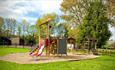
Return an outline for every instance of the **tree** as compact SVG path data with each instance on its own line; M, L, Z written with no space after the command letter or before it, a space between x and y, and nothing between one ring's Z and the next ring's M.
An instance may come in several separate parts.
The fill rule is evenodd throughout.
M0 17L0 29L2 29L2 25L4 24L4 18Z
M105 7L101 1L94 1L96 2L91 2L90 5L89 9L87 10L88 12L86 16L85 16L81 25L80 27L80 25L78 26L77 39L77 44L79 45L83 45L89 40L90 49L91 48L95 49L94 48L94 44L93 42L93 46L91 40L95 39L98 46L99 47L101 47L106 44L106 41L110 38L111 34L108 28L109 20L106 15L107 13L106 14L106 9Z
M81 23L84 16L87 12L87 10L90 5L89 4L90 0L63 0L63 1L61 5L61 9L65 14L61 17L65 20L70 22L68 23L72 23L79 24Z
M40 30L41 33L40 34L43 38L49 35L50 34L46 34L50 32L46 32L49 31L47 29L51 28L47 26L55 26L55 25L57 21L57 15L55 13L51 13L49 14L44 14L43 17L39 18L36 23L38 33L37 31L37 35L40 35L38 34ZM50 23L47 24L43 24L46 23L48 22ZM49 18L51 21L49 22Z
M66 29L68 36L68 37L72 37L72 38L76 39L76 37L77 25L81 25L82 24L82 20L85 15L86 15L88 7L91 5L89 5L90 1L91 0L63 0L62 4L61 5L61 9L64 13L65 14L60 17L65 20L64 25Z
M72 23L71 25L65 22L64 24L63 22L64 27L66 31L66 33L68 38L72 38L76 39L77 30L76 25L75 27Z
M17 36L20 38L22 34L21 25L17 25Z
M35 34L37 31L36 26L34 25L30 25L28 29L28 33L27 38L28 43L32 45L37 43L36 42Z
M0 34L4 34L3 33L3 28L2 28L4 24L4 18L0 17ZM0 35L0 36L1 36L2 35Z
M61 37L65 36L66 29L65 29L63 24L59 24L55 26L54 26L52 30L50 31L52 31L52 35L54 35L54 37Z
M23 44L24 46L24 44L27 45L32 45L36 43L36 41L35 34L37 30L36 31L36 26L34 25L30 25L29 22L28 22L24 19L23 18L22 22L18 23L17 26L17 36L24 41Z
M24 39L23 48L24 46L27 42L26 37L28 34L29 23L28 23L24 18L21 23L22 36L23 41Z
M107 3L105 4L107 7L108 16L111 20L112 25L115 27L115 0L107 0Z
M29 23L24 19L23 19L21 23L23 34L25 37L28 33Z
M109 14L109 15L114 16L115 14L115 3L114 5L115 1L113 0L107 0L107 4L104 5L107 5L108 10L107 10Z
M7 37L12 37L10 36L15 35L16 31L16 20L13 18L7 18L5 19L5 23L3 27L3 28L7 33Z

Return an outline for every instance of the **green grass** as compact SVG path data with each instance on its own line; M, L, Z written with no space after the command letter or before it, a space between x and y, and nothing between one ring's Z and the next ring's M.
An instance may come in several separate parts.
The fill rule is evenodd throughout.
M72 61L58 62L49 63L41 64L18 64L5 61L1 61L0 59L0 70L115 70L115 53L111 53L113 54L111 56L105 55L99 57L95 59L85 60L76 61ZM15 49L17 48L11 48L11 50ZM17 49L19 49L18 47ZM0 50L1 52L1 48ZM25 53L25 50L24 51Z
M2 56L13 53L24 52L28 52L30 50L26 48L12 48L0 46L0 56Z
M0 61L0 69L3 70L114 70L115 68L115 64L114 66L115 60L115 55L111 55L113 56L102 56L98 58L90 60L85 60L77 61L73 61L59 62L50 63L42 64L20 64L12 63L4 61Z

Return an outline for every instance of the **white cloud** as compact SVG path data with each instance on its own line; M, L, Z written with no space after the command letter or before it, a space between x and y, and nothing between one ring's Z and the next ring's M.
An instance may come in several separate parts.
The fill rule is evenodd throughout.
M49 12L47 13L52 12L53 12L58 9L59 9L61 2L60 0L46 0L48 1L44 0L41 0L40 2L40 6L43 12L45 13Z
M26 18L29 22L34 23L35 23L36 20L34 19L37 19L39 16L38 15L41 15L41 16L46 13L50 13L54 12L58 14L62 13L61 12L59 9L60 7L60 3L61 5L62 0L11 0L13 1L9 0L5 0L3 1L1 0L0 3L0 7L1 11L0 12L0 16L5 17L10 17L18 19L22 20L20 19ZM31 13L35 14L33 13L39 14L37 15L35 16L36 15L32 16L29 16L29 14L31 14Z
M7 0L5 1L0 1L0 9L2 9L0 12L0 17L1 15L4 16L9 16L9 14L12 18L13 17L26 14L27 13L30 11L34 11L39 12L40 10L41 13L40 14L48 13L53 12L58 12L59 10L60 5L62 1L63 0L31 0L33 1L27 0L18 0L10 1L12 0ZM8 15L5 15L6 14ZM12 15L14 16L11 16Z

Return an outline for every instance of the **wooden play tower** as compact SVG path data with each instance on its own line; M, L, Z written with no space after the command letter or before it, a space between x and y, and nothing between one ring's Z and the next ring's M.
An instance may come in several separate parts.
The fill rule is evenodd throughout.
M38 26L41 27L42 25L46 25L47 29L47 34L46 32L47 36L46 34L46 39L45 43L47 40L47 44L45 44L46 46L45 45L46 49L46 54L48 57L51 53L52 54L56 55L54 54L59 55L65 54L66 56L67 54L67 41L66 37L57 38L53 39L53 37L51 40L50 33L50 27L49 23L53 20L49 19L48 20L40 25Z

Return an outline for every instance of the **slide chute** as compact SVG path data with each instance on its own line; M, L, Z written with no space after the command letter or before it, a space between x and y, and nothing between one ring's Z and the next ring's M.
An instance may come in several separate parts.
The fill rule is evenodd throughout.
M42 38L41 37L38 45L30 54L32 56L40 56L42 54L44 47L45 47L44 42Z

